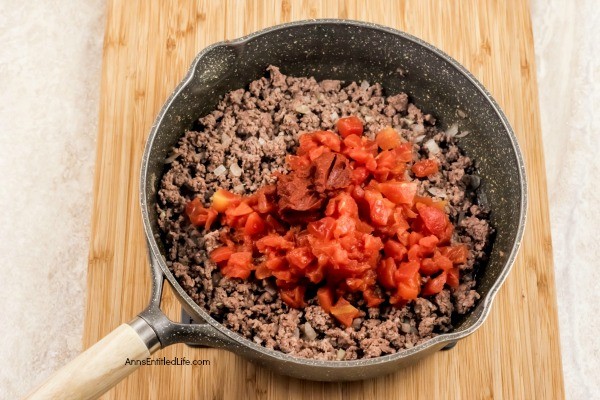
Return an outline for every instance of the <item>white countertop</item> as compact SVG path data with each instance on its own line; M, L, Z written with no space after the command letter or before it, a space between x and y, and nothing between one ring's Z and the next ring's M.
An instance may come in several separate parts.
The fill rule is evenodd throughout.
M105 18L105 5L103 0L37 2L31 3L0 0L0 250L1 258L0 299L0 361L0 399L16 399L80 352L85 296L93 173L95 159L102 43ZM567 397L571 399L600 398L600 318L596 312L599 303L600 264L596 255L600 197L595 177L600 177L600 132L595 128L600 126L600 41L600 9L596 0L564 1L531 0L553 239L563 365Z

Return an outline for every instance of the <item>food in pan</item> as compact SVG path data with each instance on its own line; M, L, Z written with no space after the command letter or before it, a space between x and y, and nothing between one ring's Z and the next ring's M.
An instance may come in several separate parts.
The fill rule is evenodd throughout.
M186 132L168 158L159 193L159 223L167 251L167 264L191 298L225 326L259 344L300 357L333 360L369 358L397 352L452 329L453 318L468 312L480 297L475 288L475 272L485 260L492 232L487 207L478 203L475 191L480 183L475 164L455 143L467 132L459 133L456 124L441 132L433 116L422 112L402 93L386 97L380 84L356 83L284 76L277 67L269 66L267 76L250 83L249 87L228 93L213 112L199 119L198 126Z

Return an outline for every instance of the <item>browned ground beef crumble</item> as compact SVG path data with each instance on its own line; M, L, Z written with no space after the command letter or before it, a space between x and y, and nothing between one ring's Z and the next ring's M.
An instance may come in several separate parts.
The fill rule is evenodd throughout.
M191 298L225 326L264 346L297 356L317 359L342 360L376 357L412 347L440 333L452 330L452 317L469 311L480 297L475 289L474 269L485 260L491 230L488 220L489 210L477 204L475 192L479 181L473 161L464 155L452 138L434 126L436 120L412 104L405 93L385 97L382 86L352 83L345 86L338 80L317 81L313 78L283 76L277 67L269 66L267 76L253 82L248 87L227 93L214 111L199 120L200 128L185 132L169 159L159 192L159 223L167 250L167 264ZM249 194L266 184L274 183L273 171L286 172L285 155L294 152L301 132L334 129L337 118L354 114L365 122L365 134L372 139L379 130L390 125L399 131L404 139L414 141L415 159L432 156L423 144L432 137L442 151L434 155L440 163L440 172L419 181L419 194L448 199L448 211L456 228L452 243L465 243L470 250L467 264L462 266L461 283L457 289L445 289L434 297L418 299L399 309L385 304L376 308L367 308L359 295L353 301L360 306L361 314L349 328L344 328L318 306L316 299L310 299L304 310L291 309L278 297L274 282L253 280L245 281L223 277L214 263L206 255L219 244L219 230L207 233L189 223L183 209L187 202L199 195L207 206L215 189L222 188L241 194Z

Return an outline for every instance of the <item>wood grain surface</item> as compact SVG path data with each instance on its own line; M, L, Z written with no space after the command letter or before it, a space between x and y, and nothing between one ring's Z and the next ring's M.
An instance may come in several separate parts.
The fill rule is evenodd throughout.
M88 279L88 295L84 337L85 348L122 323L128 321L144 308L149 298L150 279L138 200L138 175L145 138L160 107L183 76L196 53L213 42L236 38L265 27L294 20L327 17L358 19L379 23L409 32L437 46L466 66L491 92L506 113L517 134L525 156L529 180L530 204L526 233L518 261L500 293L484 326L450 351L438 353L412 367L378 379L351 383L316 383L282 377L221 349L193 349L181 344L159 351L158 356L210 360L210 366L182 367L142 367L105 396L111 399L133 398L156 399L203 398L336 399L391 398L458 399L548 399L564 397L561 366L544 159L542 149L532 34L528 1L359 1L355 0L255 1L123 1L109 0L104 48L97 160ZM172 319L179 319L180 307L169 289L164 295L163 308Z

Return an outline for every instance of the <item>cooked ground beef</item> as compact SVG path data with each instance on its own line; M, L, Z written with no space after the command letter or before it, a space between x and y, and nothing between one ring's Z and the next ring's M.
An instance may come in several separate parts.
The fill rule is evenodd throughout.
M416 107L405 93L385 97L382 86L327 80L318 82L313 78L283 76L277 67L269 66L267 76L253 82L248 87L228 93L213 112L199 119L201 129L186 131L169 158L159 192L159 223L167 250L167 264L191 298L225 326L264 346L297 356L317 359L342 360L376 357L412 347L438 334L452 329L452 316L469 312L480 296L475 289L474 270L485 260L491 229L488 220L489 210L477 203L475 190L480 184L473 161L462 152L454 140L435 126L435 118ZM208 259L208 253L219 245L219 230L207 233L189 223L184 211L187 202L198 196L207 204L218 187L240 194L249 194L264 185L275 183L274 171L286 173L285 156L295 151L299 135L304 132L333 129L338 117L356 115L365 122L365 133L371 140L379 130L391 124L406 140L414 141L415 158L433 156L423 143L432 138L441 150L435 156L440 164L440 172L418 180L418 194L447 199L450 217L456 228L452 243L465 243L470 250L467 263L462 267L461 284L457 289L446 289L430 299L420 298L401 308L386 306L367 308L361 298L353 299L362 311L351 327L344 328L319 307L315 298L308 300L308 306L302 310L291 309L279 298L273 282L252 280L245 282L223 277L215 264ZM328 163L343 172L344 160L324 160ZM331 179L323 176L324 186Z

